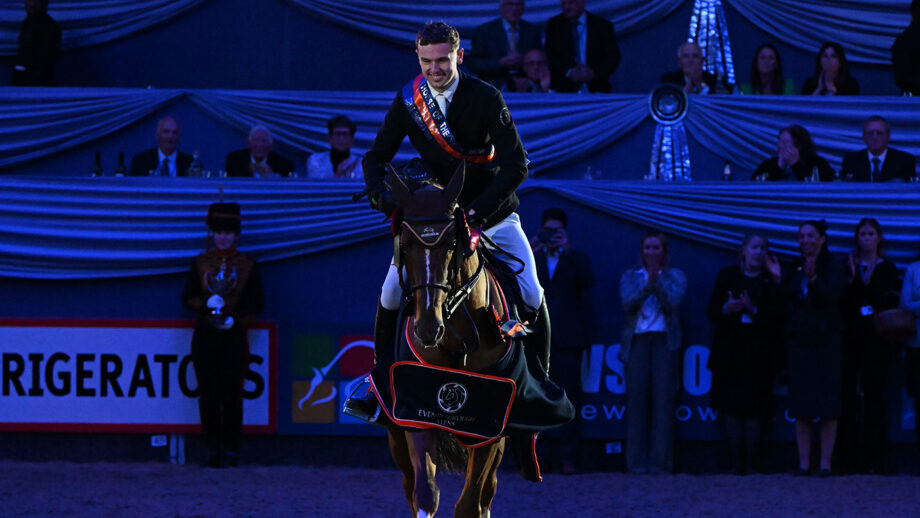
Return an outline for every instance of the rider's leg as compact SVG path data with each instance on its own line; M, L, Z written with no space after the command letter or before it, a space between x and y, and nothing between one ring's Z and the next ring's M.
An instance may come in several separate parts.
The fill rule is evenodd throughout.
M529 365L535 365L534 360L538 360L544 372L548 372L550 355L550 319L537 273L536 264L530 244L521 226L520 219L517 213L513 213L484 233L504 250L521 261L523 265L500 254L495 255L508 263L513 270L524 268L516 277L524 303L527 307L527 314L520 316L529 323L534 333L524 338L525 350Z
M379 364L382 358L393 354L397 329L401 289L398 278L396 268L391 262L386 279L383 285L375 319L374 340L374 351L375 365ZM345 410L347 414L373 422L378 411L378 403L374 394L369 391L366 395L349 398L345 404Z

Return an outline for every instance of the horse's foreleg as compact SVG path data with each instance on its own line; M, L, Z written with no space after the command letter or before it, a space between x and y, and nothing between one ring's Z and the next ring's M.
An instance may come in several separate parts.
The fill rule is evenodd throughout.
M492 460L492 464L490 468L490 473L483 488L480 502L482 508L480 518L491 518L490 510L493 499L497 491L498 472L503 456L505 444L505 439L503 438L495 443L495 449Z
M414 472L406 436L405 432L394 425L395 426L387 426L389 448L394 462L402 474L402 484L405 496L412 510L414 515L417 510L413 501L414 481Z
M439 489L435 481L437 456L437 435L430 431L413 431L406 433L407 442L414 472L414 484L413 493L414 509L418 518L432 518L436 512L439 504Z
M504 448L503 439L494 443L470 450L469 460L467 466L466 481L460 497L455 506L455 518L480 518L484 516L489 516L489 509L497 487L497 468L500 463Z

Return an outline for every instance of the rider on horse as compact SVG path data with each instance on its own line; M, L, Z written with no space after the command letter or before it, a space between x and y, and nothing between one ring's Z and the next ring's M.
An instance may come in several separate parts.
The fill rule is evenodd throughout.
M421 73L397 93L372 146L363 159L364 176L372 208L390 215L395 208L395 203L384 182L388 163L393 159L406 136L420 155L422 167L428 176L442 185L447 184L461 162L466 162L466 181L458 199L470 228L483 227L483 233L505 252L520 261L513 266L525 310L521 319L530 323L533 332L525 339L525 355L532 371L546 376L549 363L549 319L531 248L515 211L520 203L514 191L527 176L527 156L509 111L500 92L487 83L457 71L464 55L457 30L444 22L433 22L425 25L418 34L416 44ZM398 314L403 295L396 266L392 261L380 295L375 325L375 359L394 348ZM351 398L346 403L347 413L373 420L378 402L372 393L363 399Z

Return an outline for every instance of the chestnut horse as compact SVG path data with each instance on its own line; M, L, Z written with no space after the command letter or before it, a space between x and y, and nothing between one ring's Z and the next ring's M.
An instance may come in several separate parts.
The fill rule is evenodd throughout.
M404 334L423 363L471 372L479 371L498 362L508 352L508 344L495 329L495 318L504 319L505 307L495 303L497 314L488 315L489 301L499 301L502 295L492 275L484 269L484 260L476 239L472 239L457 202L465 178L465 167L461 164L446 187L442 187L432 182L413 190L391 169L389 175L390 187L401 209L402 218L395 230L398 242L394 256L398 267L405 267L404 292L410 301L406 314L412 314L410 330ZM455 438L442 430L403 428L385 418L391 455L403 474L403 489L415 517L433 517L438 508L439 492L435 479L437 468L447 459L439 458L439 439L454 442ZM497 471L505 450L505 437L499 437L473 448L454 448L467 453L465 485L453 511L456 517L486 518L490 516L490 506L497 489Z

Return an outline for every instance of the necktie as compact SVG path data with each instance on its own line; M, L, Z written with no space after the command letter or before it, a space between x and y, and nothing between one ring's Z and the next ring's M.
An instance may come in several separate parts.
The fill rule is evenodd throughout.
M581 52L581 47L580 43L581 37L581 28L580 21L576 19L577 20L572 21L572 36L574 52L575 62L578 63L584 63L583 55L582 57Z
M517 52L518 34L518 28L514 25L510 25L508 32L508 48L509 54Z
M881 173L880 169L881 161L879 157L874 157L872 160L872 169L870 182L878 182L880 179L880 173Z
M436 100L443 115L446 117L448 108L450 103L447 99L445 94L439 92L436 96Z
M166 158L164 158L160 165L159 171L158 172L158 176L171 176L170 173L169 160Z

